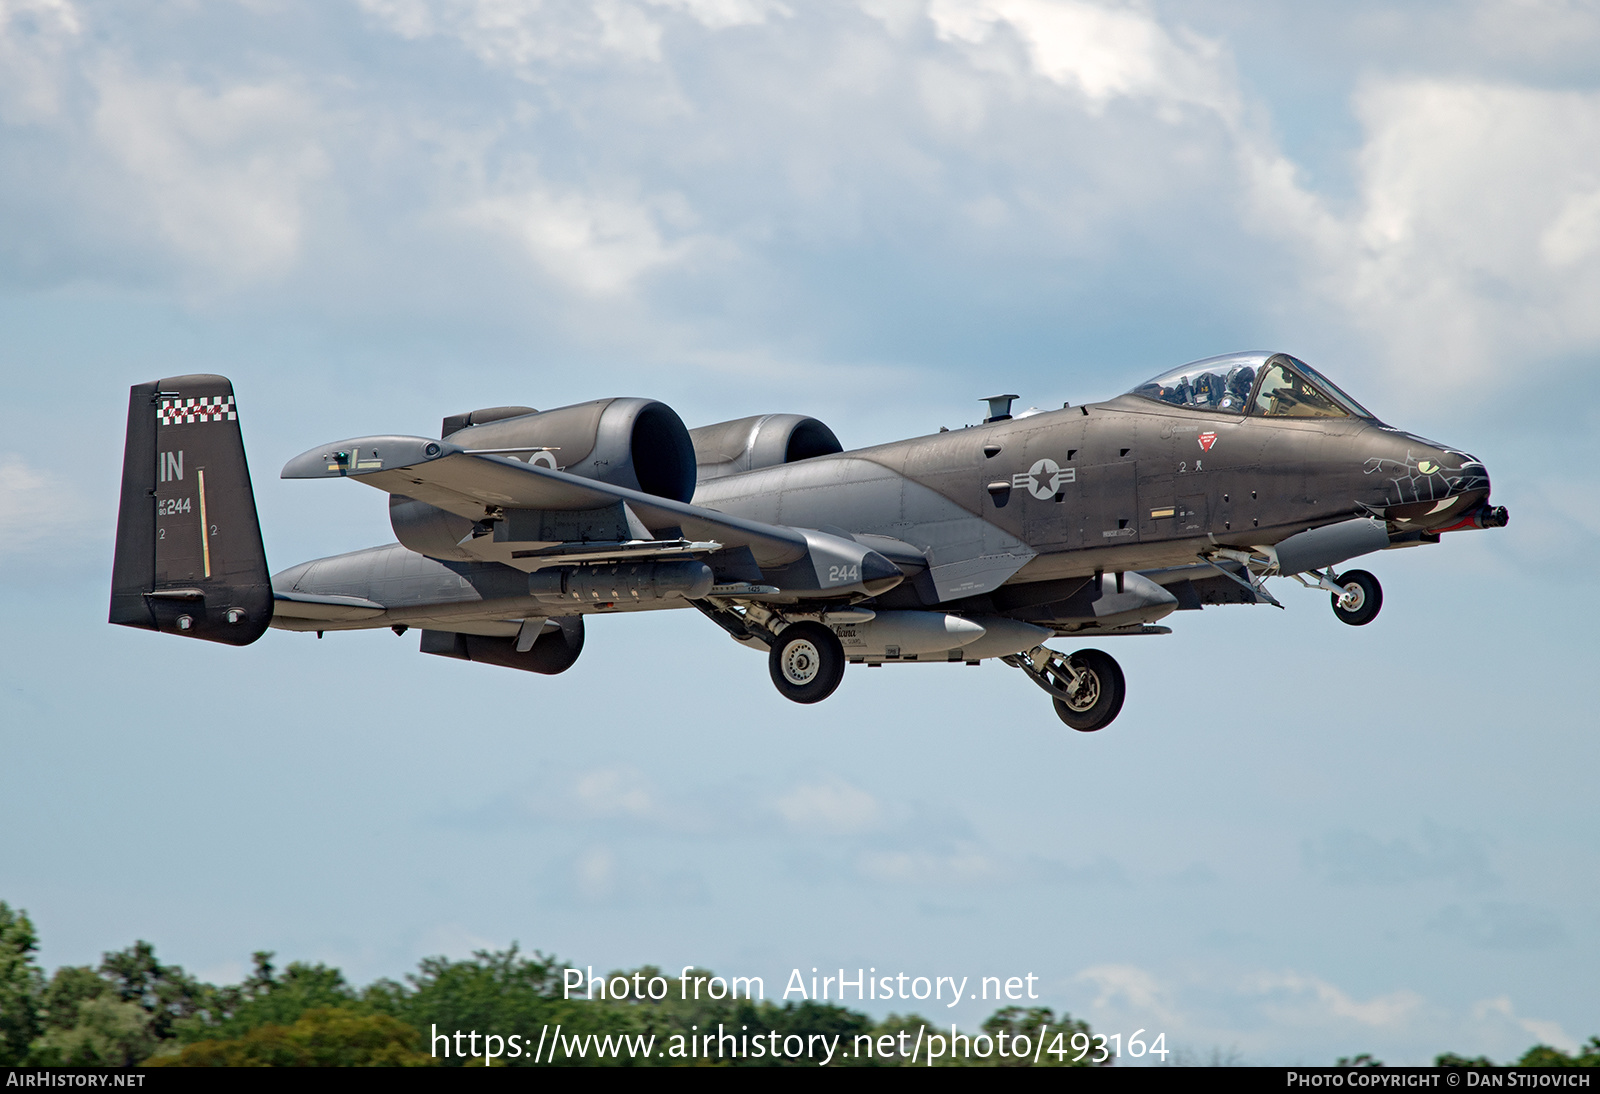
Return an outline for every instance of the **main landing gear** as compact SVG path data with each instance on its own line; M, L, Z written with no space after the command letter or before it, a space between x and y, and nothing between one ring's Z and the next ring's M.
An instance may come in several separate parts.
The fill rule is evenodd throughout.
M808 704L820 702L832 694L842 681L846 660L841 642L832 630L816 622L804 621L786 626L770 646L769 672L780 694L794 702Z
M1110 724L1121 710L1126 692L1125 678L1117 662L1110 655L1098 650L1086 648L1065 656L1042 645L1026 653L1004 657L1006 663L1023 670L1035 683L1052 696L1055 712L1066 725L1079 732L1094 732Z
M781 696L796 703L813 704L827 699L841 683L848 662L841 640L830 626L809 617L787 622L768 606L746 603L737 611L721 603L691 602L742 644L767 648L770 676ZM1002 655L1000 660L1019 669L1050 695L1055 711L1064 723L1079 732L1092 732L1108 726L1121 711L1126 691L1124 676L1116 661L1100 650L1086 649L1065 655L1040 645L1021 653ZM829 613L837 619L846 613L837 611ZM1026 627L1037 636L1042 628ZM985 658L981 656L966 662L972 664ZM948 660L942 652L935 660Z

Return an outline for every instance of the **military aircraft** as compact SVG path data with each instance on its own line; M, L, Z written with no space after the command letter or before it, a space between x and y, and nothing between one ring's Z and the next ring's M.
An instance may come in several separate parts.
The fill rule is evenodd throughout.
M990 396L982 424L847 452L823 422L798 414L765 414L688 430L669 406L644 398L609 398L541 412L526 406L493 407L445 417L440 437L373 435L316 446L284 465L284 479L348 479L386 492L396 543L302 563L269 578L230 381L210 374L173 377L131 388L110 622L241 646L271 627L303 632L419 628L421 652L552 675L570 669L583 649L585 615L694 607L742 645L765 652L777 691L799 704L827 699L850 664L977 663L997 657L1046 691L1062 721L1080 732L1102 729L1119 714L1126 689L1117 661L1093 647L1062 654L1044 642L1171 633L1157 622L1175 611L1225 604L1281 604L1265 587L1272 576L1327 591L1340 621L1365 626L1379 613L1383 590L1372 573L1333 567L1380 550L1437 543L1444 532L1506 525L1507 510L1489 505L1490 477L1478 458L1387 425L1307 364L1285 353L1249 352L1188 363L1108 401L1012 415L1013 395Z

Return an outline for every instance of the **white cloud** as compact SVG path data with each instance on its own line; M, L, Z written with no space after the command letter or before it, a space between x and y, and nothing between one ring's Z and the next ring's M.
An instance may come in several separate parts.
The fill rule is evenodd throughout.
M83 22L75 6L68 0L0 0L0 120L13 124L45 121L58 113L61 88L60 60L63 54L76 44L83 31Z
M530 71L532 66L555 62L594 63L610 55L637 60L657 60L661 29L636 6L617 0L600 0L590 5L534 0L359 0L362 7L405 38L416 39L444 36L458 40L486 64Z
M608 768L591 771L579 776L572 785L571 796L574 804L586 815L599 817L610 816L646 817L658 811L658 807L650 788L642 774L635 770Z
M498 949L503 943L491 940L458 922L443 922L431 925L420 932L414 940L416 952L425 955L441 955L454 960L464 960L477 951ZM239 982L243 975L211 981L216 983Z
M865 877L875 881L907 885L951 887L992 884L1004 879L1013 871L976 845L962 844L943 851L914 850L872 851L861 854L857 861L858 870Z
M882 805L873 795L834 776L817 782L798 785L777 799L775 805L778 811L791 826L801 831L846 834L869 830L878 824L883 814Z
M1540 239L1540 250L1547 264L1555 269L1569 267L1591 258L1600 250L1600 188L1586 193L1582 192L1570 194L1558 213Z
M715 30L741 26L759 25L775 17L787 17L793 14L789 6L777 0L645 0L650 6L684 12L709 29Z
M1073 978L1095 989L1089 1008L1095 1028L1146 1026L1164 1031L1168 1048L1193 1058L1198 1046L1211 1046L1219 1056L1282 1060L1285 1044L1327 1046L1312 1053L1328 1051L1355 1041L1365 1049L1386 1047L1389 1040L1422 1040L1434 1036L1453 1037L1454 1027L1438 1013L1427 1008L1419 995L1405 990L1367 1000L1355 1000L1344 990L1317 977L1293 971L1243 973L1214 966L1169 968L1157 971L1130 964L1108 963L1086 968Z
M1417 993L1404 989L1362 1001L1357 1000L1338 987L1314 976L1290 971L1277 973L1261 973L1245 979L1244 990L1267 998L1263 1008L1278 1021L1299 1025L1318 1025L1333 1019L1344 1020L1379 1029L1394 1030L1408 1023L1421 1009L1424 1000Z
M1573 52L1592 58L1595 47L1600 44L1600 10L1589 0L1483 0L1473 6L1465 25L1476 47L1491 56L1525 57L1547 62ZM1459 21L1461 13L1440 11L1444 20Z
M71 484L46 471L39 470L17 455L2 455L0 459L0 557L20 554L58 540L81 524L83 508L78 493Z
M108 62L94 76L99 99L92 122L96 137L125 175L117 189L126 219L154 234L162 243L208 275L245 279L284 273L299 254L305 230L307 190L328 170L328 159L319 142L317 109L307 96L283 83L238 84L211 91L177 79L148 77Z
M617 888L617 866L615 854L607 847L592 847L580 854L574 864L575 883L578 894L587 900L594 901L602 900L612 895Z
M551 65L596 65L611 60L652 63L661 61L664 26L659 16L684 15L709 31L756 25L791 14L789 7L775 0L536 0L359 0L362 7L403 37L417 39L444 36L460 42L486 64L510 69L533 78L542 78L541 68Z
M551 894L555 903L562 904L575 899L577 903L622 908L647 907L658 908L675 904L696 904L704 902L707 892L703 877L694 869L654 868L637 864L640 855L623 850L621 854L609 846L597 844L586 847L569 860L559 875L558 892Z
M1389 79L1368 81L1354 99L1366 136L1358 157L1360 200L1351 214L1340 216L1279 168L1257 172L1256 201L1285 239L1300 239L1316 275L1308 286L1342 307L1353 325L1365 329L1384 352L1392 379L1414 392L1429 390L1454 401L1476 402L1490 395L1480 387L1508 366L1522 370L1533 360L1595 350L1600 342L1600 311L1592 306L1600 287L1600 93L1554 91L1470 80Z
M1480 1021L1498 1019L1508 1022L1532 1036L1540 1043L1569 1052L1575 1052L1581 1047L1577 1038L1566 1032L1558 1021L1518 1016L1509 997L1500 997L1479 1001L1473 1008L1473 1016Z
M973 71L995 70L1005 30L1024 46L1032 78L1079 91L1091 115L1119 98L1144 104L1175 130L1174 143L1198 140L1209 124L1227 145L1223 159L1237 176L1237 216L1295 250L1303 276L1297 308L1323 300L1382 351L1378 369L1409 392L1434 394L1448 376L1445 399L1470 404L1488 397L1480 386L1510 361L1518 365L1600 348L1600 202L1600 92L1550 90L1501 81L1407 77L1369 78L1353 94L1352 106L1365 131L1356 158L1358 201L1346 212L1312 187L1242 101L1232 56L1217 43L1160 20L1142 6L1042 0L929 0L927 13L942 40L967 48ZM1594 13L1555 0L1480 4L1473 16L1480 38L1507 27L1506 48L1533 55L1556 48L1546 15L1585 39L1600 33ZM938 118L968 129L993 118L998 105L957 78L922 96ZM1197 108L1202 118L1185 126L1179 107Z
M696 246L692 239L666 240L660 225L662 208L675 209L670 197L648 202L575 190L562 192L542 185L476 200L462 209L462 218L514 241L548 276L584 293L601 296L621 292L648 271L685 260Z
M1051 82L1078 89L1096 111L1117 97L1145 97L1175 103L1197 103L1231 116L1236 108L1229 67L1220 63L1218 46L1196 35L1170 33L1153 15L1136 7L1062 0L930 0L928 13L941 39L980 46L990 41L1003 23L1024 42L1033 70Z
M1083 970L1074 979L1093 984L1098 992L1092 1006L1097 1008L1120 1007L1148 1015L1152 1019L1174 1025L1179 1021L1173 1005L1171 990L1148 971L1135 966L1118 964L1103 964Z
M727 333L704 326L762 316L738 357L784 342L769 320L820 298L842 311L867 303L835 300L827 272L864 254L896 286L910 261L948 272L948 301L1003 299L1037 291L1038 279L996 284L984 262L1006 253L1025 257L1029 275L1116 276L1124 234L1161 234L1160 259L1179 280L1228 247L1243 261L1289 257L1298 275L1267 284L1241 267L1241 290L1210 286L1238 325L1325 314L1376 352L1369 368L1396 383L1469 403L1494 398L1491 376L1509 360L1524 368L1600 350L1600 91L1554 91L1481 78L1369 77L1350 100L1365 134L1354 155L1356 199L1342 205L1309 183L1244 91L1230 48L1143 4L1055 0L852 0L810 7L751 0L361 0L379 32L453 44L505 78L487 102L463 97L446 110L364 94L359 81L325 80L292 58L266 76L212 81L160 52L107 49L69 0L12 0L0 5L0 87L0 116L50 117L67 153L63 223L107 269L149 265L108 256L118 237L173 254L189 282L231 288L317 271L301 260L323 238L346 266L440 298L417 239L449 256L460 299L483 301L496 239L525 261L534 294L555 286L604 301L669 284L663 270L698 279L708 305L672 316L690 354L709 359ZM1581 38L1595 20L1571 3L1496 0L1475 6L1469 28L1559 17ZM792 321L827 336L828 317ZM74 72L87 95L59 94ZM69 249L29 245L63 264ZM639 322L659 347L662 322Z
M1570 1051L1579 1046L1558 1021L1520 1016L1507 997L1484 999L1471 1006L1438 1005L1410 988L1362 998L1320 977L1295 970L1234 970L1213 965L1188 964L1156 971L1135 965L1107 963L1084 969L1073 978L1095 990L1087 1009L1096 1028L1155 1026L1166 1032L1168 1047L1195 1057L1195 1046L1229 1047L1252 1062L1291 1059L1325 1061L1357 1051L1373 1051L1390 1063L1425 1063L1441 1052L1486 1053L1499 1060L1519 1057L1533 1039Z
M1347 829L1327 833L1303 843L1303 856L1307 866L1337 884L1399 885L1434 880L1449 880L1469 889L1488 889L1500 883L1490 863L1487 840L1477 834L1424 823L1419 841L1401 837L1387 840Z

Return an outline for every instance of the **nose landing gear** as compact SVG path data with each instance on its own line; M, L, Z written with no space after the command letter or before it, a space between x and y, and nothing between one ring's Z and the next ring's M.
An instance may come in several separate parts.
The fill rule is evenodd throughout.
M1382 606L1383 597L1381 585L1375 575L1363 570L1354 570L1335 576L1331 566L1325 572L1311 571L1306 574L1294 574L1288 575L1307 588L1320 588L1330 593L1333 611L1340 621L1352 626L1363 626L1375 619ZM1306 580L1308 575L1315 578L1315 582Z
M1352 570L1333 578L1331 584L1336 587L1330 591L1332 606L1336 617L1348 625L1361 626L1371 622L1378 614L1382 605L1382 588L1377 578L1369 572L1361 570Z

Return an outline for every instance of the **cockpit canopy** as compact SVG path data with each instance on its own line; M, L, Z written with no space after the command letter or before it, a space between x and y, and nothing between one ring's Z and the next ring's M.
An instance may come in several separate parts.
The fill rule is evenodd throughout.
M1249 352L1213 357L1182 366L1134 388L1130 394L1193 409L1286 418L1375 418L1370 412L1305 363L1284 353Z

